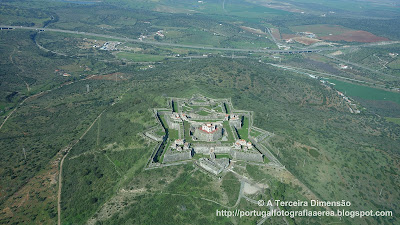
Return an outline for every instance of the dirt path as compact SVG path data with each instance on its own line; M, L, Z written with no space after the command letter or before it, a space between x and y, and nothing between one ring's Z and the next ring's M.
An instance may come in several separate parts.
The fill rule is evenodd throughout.
M36 94L24 99L20 104L16 106L14 110L9 114L0 126L0 131L1 129L6 122L19 107L27 100L41 95L42 94L46 93L45 92L41 92L41 93Z
M63 164L65 159L68 155L70 151L75 145L79 143L79 141L83 139L83 138L87 133L93 126L96 122L106 110L107 108L101 112L87 129L78 140L77 140L65 148L63 151L67 153L63 156L63 157L60 163L59 179L58 192L57 199L58 197L57 209L58 207L58 225L61 225L61 199L62 181L62 176Z
M70 151L75 145L79 143L94 125L100 118L105 111L123 99L123 96L132 88L128 88L118 99L118 100L108 107L103 110L95 119L91 124L81 136L80 138L65 148L64 149L65 154L60 162L60 166L58 191L57 197L58 199L57 207L58 213L58 225L61 225L61 201L62 181L62 174L63 164L65 159ZM89 79L93 76L83 79L82 79L83 80Z
M50 92L58 89L64 86L72 84L78 82L86 80L91 78L96 75L93 75L86 78L78 80L79 81L74 81L66 84L62 84L59 86L55 88L44 91L34 95L30 96L26 98L20 103L15 108L6 118L0 126L0 130L1 130L3 126L6 122L20 106L22 106L25 102L26 101L32 98L38 97L42 95L46 94Z
M120 172L119 172L117 167L115 163L111 160L107 154L104 154L109 161L113 164L115 170L121 178L121 176L122 176Z
M357 67L364 69L377 74L384 76L388 76L393 78L397 78L397 76L391 75L380 71L375 69L370 69L372 68L353 62L352 62L345 60L339 58L328 54L324 54L320 53L319 54L324 56L341 62L344 63Z
M68 55L54 51L48 49L42 46L38 43L37 38L38 34L35 39L35 43L38 48L47 52L50 52L57 55L62 56L68 56Z
M14 48L13 52L11 53L9 57L12 64L16 66L18 69L22 71L22 73L25 73L25 70L21 67L14 63L13 57L12 56L15 52L16 49ZM29 93L30 90L30 87L28 83L18 74L20 73L16 73L16 74L25 84Z

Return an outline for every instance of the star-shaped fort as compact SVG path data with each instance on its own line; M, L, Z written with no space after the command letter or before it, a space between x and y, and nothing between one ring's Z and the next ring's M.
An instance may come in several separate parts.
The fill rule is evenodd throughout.
M180 98L168 98L167 108L161 108L153 109L154 114L159 124L156 128L153 128L145 132L145 136L161 143L155 149L147 166L147 169L193 162L197 166L208 173L219 176L236 162L241 161L256 164L262 164L276 160L273 157L265 147L257 144L260 140L272 135L271 133L256 127L252 126L253 120L253 113L250 111L238 110L234 109L230 99L213 99L205 97L201 95L193 95L190 99Z

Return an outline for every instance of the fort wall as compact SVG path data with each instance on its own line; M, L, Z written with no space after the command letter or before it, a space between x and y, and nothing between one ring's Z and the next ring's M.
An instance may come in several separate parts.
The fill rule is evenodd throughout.
M262 163L263 161L263 155L259 153L254 152L244 152L232 150L231 156L234 158L232 159L241 160L253 162L258 162Z
M172 153L169 149L168 152L166 152L164 156L163 163L167 163L179 161L188 160L192 159L192 151L178 152Z

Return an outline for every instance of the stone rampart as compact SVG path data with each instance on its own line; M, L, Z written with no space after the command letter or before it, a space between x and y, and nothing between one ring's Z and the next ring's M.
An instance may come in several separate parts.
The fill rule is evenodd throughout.
M192 159L192 153L191 151L179 152L172 153L169 149L168 152L166 152L164 156L163 163L167 163L179 161L188 160Z
M232 149L231 155L234 159L239 160L241 160L253 162L258 162L262 163L263 161L263 155L259 153L253 152L244 152L233 150Z

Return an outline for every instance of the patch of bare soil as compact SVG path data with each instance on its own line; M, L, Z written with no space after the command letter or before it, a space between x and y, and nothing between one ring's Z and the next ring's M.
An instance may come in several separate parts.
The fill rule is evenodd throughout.
M257 29L249 27L244 26L240 26L240 28L244 30L255 34L265 35L267 34L259 29Z
M56 196L57 188L58 166L60 155L58 153L56 157L52 162L48 164L47 168L39 173L28 181L25 185L6 200L4 204L7 207L0 211L0 221L8 221L9 224L18 223L36 223L31 219L36 217L41 211L45 211L53 208L51 217L49 214L41 217L41 224L56 224L56 211L57 213L56 204L57 200Z
M320 40L306 37L293 37L295 38L291 38L295 41L302 44L306 45L310 45L315 43L320 42Z

